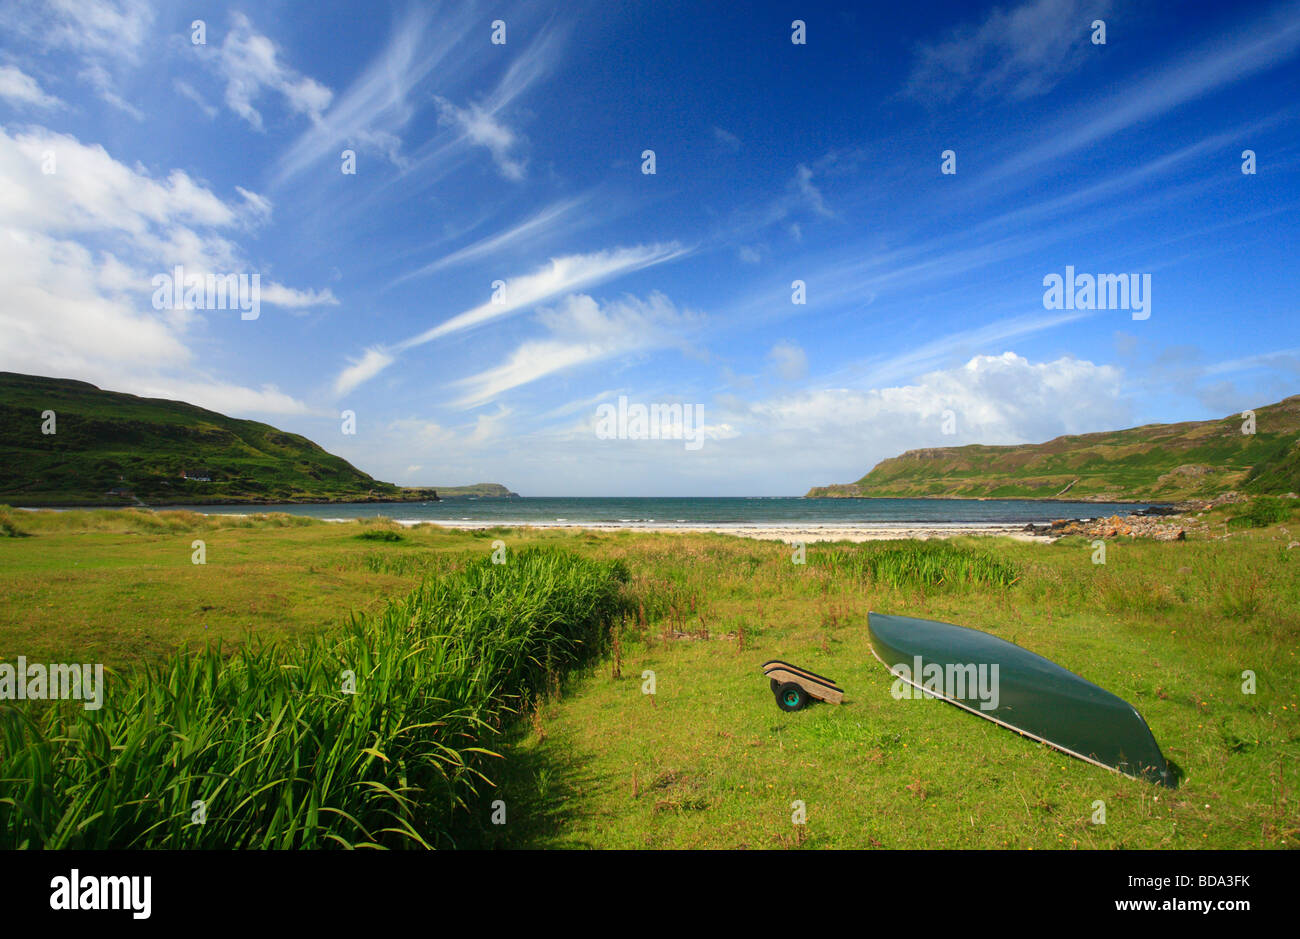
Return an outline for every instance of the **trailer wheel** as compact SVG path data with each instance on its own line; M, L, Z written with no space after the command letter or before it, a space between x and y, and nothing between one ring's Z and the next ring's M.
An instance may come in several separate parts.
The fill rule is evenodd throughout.
M791 712L803 709L808 704L808 696L802 686L795 682L785 682L780 685L776 692L776 699L778 707L784 711Z
M771 690L774 695L776 694L780 686L780 684L776 678L770 678L770 686Z

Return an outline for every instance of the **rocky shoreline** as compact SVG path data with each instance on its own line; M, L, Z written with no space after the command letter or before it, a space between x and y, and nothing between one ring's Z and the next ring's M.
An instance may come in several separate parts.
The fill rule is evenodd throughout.
M1075 535L1100 539L1123 537L1141 537L1161 541L1186 540L1188 532L1209 532L1209 526L1199 518L1205 511L1225 505L1246 502L1248 497L1231 490L1209 500L1188 500L1165 506L1155 506L1133 513L1126 517L1114 516L1092 519L1057 519L1048 524L1027 524L1022 531L1033 536L1054 538ZM1287 498L1297 498L1296 493L1287 493ZM1215 529L1214 537L1222 537Z
M1178 524L1183 518L1177 515L1161 519L1132 515L1125 518L1118 516L1087 520L1057 520L1045 525L1028 524L1022 531L1036 536L1053 538L1074 535L1104 539L1124 536L1149 538L1160 541L1186 540L1186 526Z

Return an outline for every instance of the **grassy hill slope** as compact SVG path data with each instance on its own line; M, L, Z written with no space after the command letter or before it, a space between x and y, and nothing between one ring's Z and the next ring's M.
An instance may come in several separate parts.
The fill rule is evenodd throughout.
M921 497L1064 498L1088 500L1174 500L1210 497L1233 489L1267 494L1300 491L1300 399L1299 395L1256 409L1256 433L1242 434L1243 421L1238 413L1219 420L1150 425L1111 432L1065 436L1040 444L1008 446L970 446L912 450L884 461L855 483L812 488L808 497Z
M440 499L468 497L491 498L518 497L518 493L513 492L503 485L496 483L479 483L463 486L440 486L428 487L436 490Z
M23 505L95 503L175 503L394 500L429 497L373 478L304 437L259 422L236 419L186 403L106 391L84 382L0 372L0 501ZM55 434L42 434L43 412L55 412ZM181 478L182 474L211 477L209 482Z

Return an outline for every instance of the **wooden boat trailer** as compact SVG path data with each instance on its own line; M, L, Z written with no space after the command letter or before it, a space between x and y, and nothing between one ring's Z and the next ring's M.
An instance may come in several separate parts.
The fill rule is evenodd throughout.
M762 665L764 673L770 680L770 686L779 708L785 711L796 711L806 707L810 698L839 705L843 700L843 690L833 680L781 660L769 660Z

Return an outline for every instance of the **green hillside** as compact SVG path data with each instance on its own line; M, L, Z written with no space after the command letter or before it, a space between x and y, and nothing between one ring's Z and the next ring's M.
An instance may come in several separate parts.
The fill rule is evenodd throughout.
M178 401L145 398L103 390L84 382L0 372L0 501L18 505L109 503L195 504L222 502L367 501L431 498L424 490L406 490L373 478L304 437L255 421L241 420ZM55 412L55 434L42 433L43 412Z
M428 487L435 489L440 499L468 497L491 498L518 497L518 493L513 492L503 485L495 483L480 483L464 486L440 486Z
M1042 444L1007 446L970 446L913 450L884 461L855 483L812 488L807 497L910 497L1063 498L1097 501L1128 500L1173 501L1192 498L1207 498L1232 490L1260 493L1300 492L1300 399L1299 395L1256 409L1256 433L1244 435L1242 418L1238 413L1219 420L1149 425L1119 431L1060 437Z

